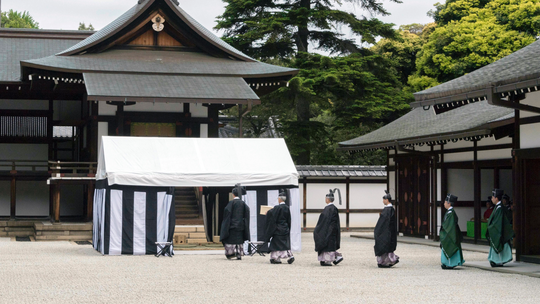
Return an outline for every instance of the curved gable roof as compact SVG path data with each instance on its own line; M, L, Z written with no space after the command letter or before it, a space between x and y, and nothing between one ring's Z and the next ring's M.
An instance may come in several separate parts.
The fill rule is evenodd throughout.
M199 23L176 4L174 0L140 0L136 5L105 27L86 39L75 45L57 54L63 56L68 56L80 53L102 42L116 34L129 25L137 18L143 14L153 4L162 1L171 8L183 22L202 38L209 43L233 57L240 60L252 62L256 60L237 50L219 38Z

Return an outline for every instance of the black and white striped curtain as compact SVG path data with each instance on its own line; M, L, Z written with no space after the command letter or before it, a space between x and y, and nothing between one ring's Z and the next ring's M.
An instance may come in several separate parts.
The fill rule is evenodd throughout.
M125 186L107 186L105 181L98 181L95 192L94 199L93 222L93 247L103 254L112 255L131 254L136 255L153 254L157 253L156 242L172 242L175 224L174 188L141 187Z

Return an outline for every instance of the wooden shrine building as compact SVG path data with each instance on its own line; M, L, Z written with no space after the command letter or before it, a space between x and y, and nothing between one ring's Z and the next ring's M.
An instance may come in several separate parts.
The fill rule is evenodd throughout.
M540 263L540 94L540 57L540 40L522 49L493 63L461 77L415 94L411 112L391 123L367 135L340 144L341 149L351 151L371 149L386 149L388 154L388 174L387 185L397 200L400 233L412 235L426 236L436 240L441 220L441 203L448 192L460 197L456 207L460 220L460 227L477 243L482 241L482 216L487 198L493 188L501 188L513 199L513 223L516 234L514 242L517 260Z
M91 217L93 185L101 137L105 135L176 137L219 137L219 111L237 105L243 113L260 102L259 97L285 85L298 70L263 63L251 58L230 46L201 25L180 8L177 0L134 0L134 6L117 19L97 32L17 29L0 29L0 217L15 219L25 218L80 219ZM181 193L195 196L194 190L180 189Z

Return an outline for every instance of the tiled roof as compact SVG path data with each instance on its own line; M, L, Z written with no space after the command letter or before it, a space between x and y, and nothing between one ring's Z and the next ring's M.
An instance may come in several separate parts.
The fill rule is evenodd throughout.
M220 75L250 77L263 77L295 74L297 70L258 62L236 61L224 58L218 58L196 52L181 52L138 50L111 50L101 53L80 55L74 56L51 56L43 58L23 61L21 65L51 70L79 73L92 71L97 72L153 73L157 74L161 73L183 75Z
M203 102L218 101L222 103L236 103L249 100L254 101L259 101L258 97L255 93L247 84L242 77L192 76L157 75L124 74L108 73L85 73L83 74L89 100L126 101L126 99L132 101L149 101L164 102L168 101L185 102L191 102L196 101Z
M141 1L138 1L137 4L118 18L108 25L83 41L59 53L58 55L70 55L82 52L88 48L93 46L109 38L127 26L143 13L155 2L162 1L171 7L186 24L188 26L208 42L236 58L245 61L253 62L255 60L232 47L203 26L194 19L181 8L178 5L176 1L168 0L145 0Z
M465 75L415 94L415 98L417 102L446 97L459 94L470 94L469 98L484 97L483 91L492 87L497 87L514 83L536 79L535 85L540 84L540 48L540 40L539 40L499 60ZM511 92L516 88L511 88Z
M21 72L20 61L25 60L40 58L52 55L61 50L76 44L80 40L75 40L70 37L62 38L63 31L44 31L40 33L39 30L29 31L28 30L22 31L6 29L0 29L0 81L20 81ZM33 38L24 38L25 35ZM42 38L39 36L44 36L50 38ZM65 31L71 34L73 31Z
M386 166L316 166L300 165L296 167L300 177L368 177L387 177Z
M339 144L341 148L349 150L360 150L367 147L374 148L380 148L394 146L396 141L406 141L410 144L417 143L421 143L434 140L429 138L439 137L447 140L461 138L467 133L478 131L478 134L488 135L491 129L486 124L504 119L509 119L513 118L513 109L504 108L490 105L485 100L475 103L469 104L441 114L436 115L433 109L425 110L422 108L416 108L393 122L365 135L359 137Z

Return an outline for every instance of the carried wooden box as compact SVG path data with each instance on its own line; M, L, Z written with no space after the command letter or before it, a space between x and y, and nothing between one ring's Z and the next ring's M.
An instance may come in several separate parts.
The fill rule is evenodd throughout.
M186 236L184 235L174 235L173 244L173 245L177 245L186 244Z
M262 215L266 215L268 211L272 209L273 207L274 206L262 205L261 204L260 213Z

